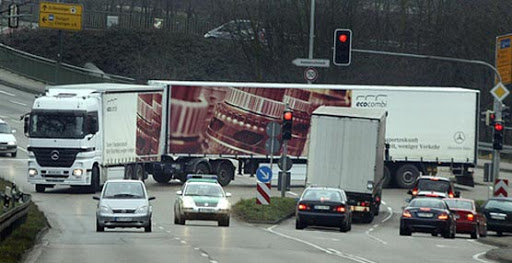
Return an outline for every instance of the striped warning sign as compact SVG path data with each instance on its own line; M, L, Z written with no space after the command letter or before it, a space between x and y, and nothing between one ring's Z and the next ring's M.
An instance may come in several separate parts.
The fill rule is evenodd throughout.
M266 183L258 182L257 185L257 194L256 203L259 204L264 205L268 205L270 204L271 188L271 183Z
M494 191L494 196L497 197L507 197L508 195L508 180L506 179L497 179L495 180Z

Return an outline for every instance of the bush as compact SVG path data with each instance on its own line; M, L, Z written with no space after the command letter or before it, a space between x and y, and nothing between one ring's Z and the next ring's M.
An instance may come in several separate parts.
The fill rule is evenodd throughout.
M233 214L237 217L243 220L248 222L259 223L276 223L294 214L296 205L296 200L293 198L271 197L270 205L262 205L256 204L256 198L247 199L243 199L236 203L233 207Z

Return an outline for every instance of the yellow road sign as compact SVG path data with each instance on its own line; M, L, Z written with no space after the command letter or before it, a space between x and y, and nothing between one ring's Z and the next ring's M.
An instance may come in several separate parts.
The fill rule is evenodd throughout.
M39 23L39 27L42 28L60 29L65 30L82 30L82 17L80 16L60 14L40 13Z
M82 9L83 9L82 5L78 4L52 3L54 2L40 2L40 13L64 14L75 15L82 15Z
M512 35L508 34L510 35L505 35L496 37L496 66L501 77L502 84L512 84L512 44L511 46L512 39ZM496 81L499 82L498 78Z
M39 28L45 28L67 30L82 30L82 15L83 9L82 5L78 4L66 4L60 3L40 2L39 23Z
M491 93L497 100L502 101L503 101L504 98L509 95L510 92L509 91L502 83L498 83L491 91Z

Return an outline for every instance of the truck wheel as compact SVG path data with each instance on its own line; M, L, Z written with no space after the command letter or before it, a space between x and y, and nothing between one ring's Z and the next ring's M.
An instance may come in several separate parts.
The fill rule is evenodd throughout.
M40 184L36 184L35 187L36 192L41 193L43 193L44 192L46 187L45 186Z
M259 165L258 162L254 161L247 160L244 164L243 168L244 172L244 174L253 174L253 176L256 172L256 169L257 171Z
M163 172L159 171L161 172L153 172L153 179L159 183L165 184L169 182L170 181L172 176L171 174L167 174Z
M134 177L133 179L137 180L144 181L144 168L142 164L138 164L135 166L135 170Z
M396 182L397 184L400 188L411 189L414 185L418 176L419 176L419 171L417 167L413 165L409 164L408 164L401 166L396 172Z
M222 163L224 164L221 164L217 172L218 179L217 177L217 179L219 183L223 186L227 186L231 181L234 177L234 167L231 165L227 163Z
M385 188L389 188L391 184L391 173L388 167L384 167L383 178L383 182L382 187Z
M88 189L90 193L95 193L100 190L100 174L99 167L95 165L96 166L93 166L91 178L91 184Z

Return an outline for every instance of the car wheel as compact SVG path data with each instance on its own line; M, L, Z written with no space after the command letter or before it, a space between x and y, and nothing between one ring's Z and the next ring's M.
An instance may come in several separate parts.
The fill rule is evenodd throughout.
M96 226L96 232L104 232L105 227L100 224L98 220L97 219Z
M350 224L349 219L346 219L344 223L343 221L343 225L340 228L340 232L348 232L350 227L349 226Z
M443 238L451 238L451 232L452 231L448 230L443 233L442 234Z
M400 236L411 236L412 232L402 228L401 227L399 232Z
M348 231L352 230L351 229L352 221L352 216L350 216L349 224L348 227Z
M178 224L181 225L185 225L186 221L186 218L179 216L178 219Z
M296 220L296 229L301 230L305 228L306 227L305 223L304 225L298 217Z
M487 226L484 226L482 232L480 233L480 237L486 237L487 235Z
M11 152L11 157L15 158L17 156L17 152L13 152L12 154Z
M432 233L431 232L431 236L436 237L438 236L438 233L436 232Z
M35 187L36 192L41 193L43 193L44 192L46 187L45 186L40 184L36 184Z
M503 234L503 232L501 231L497 231L496 233L498 234L496 235L501 237Z
M179 220L175 212L174 217L174 224L179 224Z
M477 239L478 237L479 231L479 227L478 224L475 228L475 229L471 234L471 239Z
M230 217L228 216L225 217L218 220L218 226L227 227L229 227L230 221Z
M146 225L144 229L145 231L146 232L152 232L152 220L150 219L147 226Z

